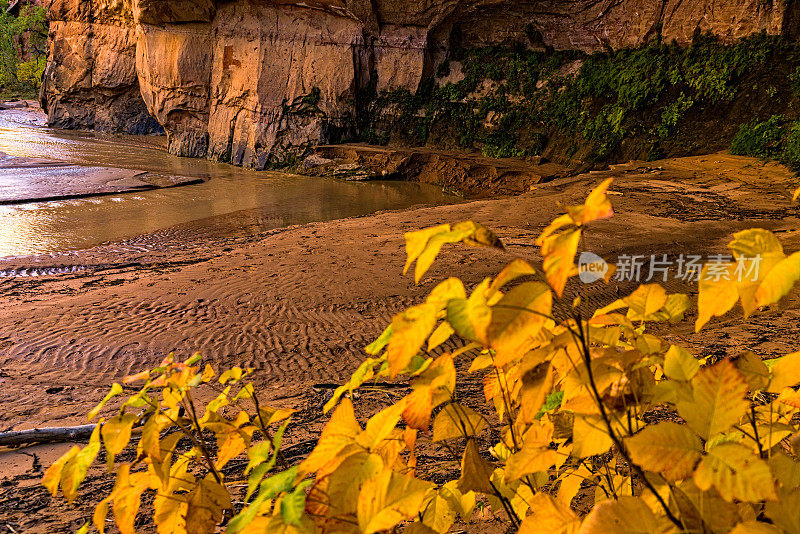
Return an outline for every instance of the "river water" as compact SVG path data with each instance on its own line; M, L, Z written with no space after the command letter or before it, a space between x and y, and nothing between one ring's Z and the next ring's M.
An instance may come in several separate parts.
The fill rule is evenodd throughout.
M205 183L171 188L68 200L29 203L0 206L0 257L36 254L87 248L103 243L119 241L138 235L170 232L189 232L193 226L216 227L244 225L253 230L260 231L296 224L363 215L382 210L401 209L420 204L447 204L458 200L431 185L393 181L351 182L325 178L306 177L274 172L258 172L204 160L172 156L163 149L163 138L124 136L53 130L43 127L36 113L0 111L0 151L12 156L42 158L82 165L115 167L201 178ZM158 246L158 237L149 240L150 246Z

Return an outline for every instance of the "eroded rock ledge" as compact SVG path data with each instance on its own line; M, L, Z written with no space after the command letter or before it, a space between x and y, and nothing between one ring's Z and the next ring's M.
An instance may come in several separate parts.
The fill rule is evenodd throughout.
M258 168L304 155L310 147L351 138L356 134L368 95L399 89L414 91L432 76L452 48L518 43L528 46L589 51L639 46L659 32L663 39L687 44L697 32L709 32L728 42L758 32L795 35L800 3L753 0L338 0L51 0L49 6L51 24L50 57L41 94L51 126L142 133L165 129L172 154L210 158Z

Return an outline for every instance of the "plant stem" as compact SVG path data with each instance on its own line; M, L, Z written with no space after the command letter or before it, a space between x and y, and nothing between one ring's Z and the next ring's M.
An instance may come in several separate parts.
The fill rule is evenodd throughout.
M582 320L579 314L576 314L574 318L576 322L578 330L578 335L581 345L581 350L587 370L587 374L591 388L599 409L601 417L606 427L610 438L622 457L656 499L664 511L668 519L679 529L684 528L679 519L674 515L663 498L647 478L642 468L632 461L622 441L617 435L613 428L605 406L596 384L593 374L591 363L591 354L585 332L583 331Z
M261 415L260 407L257 396L253 391L252 397L255 407L257 416L261 426L261 430L264 434L267 439L272 443L273 439ZM288 469L288 463L287 463L279 449L275 451L277 459L281 466L284 470Z
M185 398L188 402L189 410L187 410L191 413L192 421L194 426L200 434L200 439L192 439L198 446L205 459L207 464L217 483L222 485L222 477L216 468L212 459L212 457L202 437L202 430L200 426L195 407L188 390L187 389Z

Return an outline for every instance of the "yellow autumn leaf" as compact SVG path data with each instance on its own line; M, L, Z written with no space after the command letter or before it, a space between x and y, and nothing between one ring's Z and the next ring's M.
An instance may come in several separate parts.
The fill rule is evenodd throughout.
M421 252L416 256L415 281L418 283L430 267L445 244L461 242L471 246L485 246L503 248L502 244L492 231L479 224L471 221L466 221L452 225L449 229L444 231L440 230L414 237L413 254L409 253L406 270L413 261L412 257L418 249L419 244L423 239L427 238ZM408 243L408 233L406 237L407 251L409 250Z
M125 413L120 415L113 417L104 422L101 428L101 433L104 445L108 454L108 459L109 470L113 467L114 456L122 452L129 442L133 425L138 419L137 415L130 413Z
M741 231L734 234L733 239L728 246L737 258L741 257L750 258L759 256L764 257L772 256L777 257L784 257L783 249L781 243L773 233L767 230L759 228L754 228Z
M100 402L97 406L90 411L87 417L89 421L94 418L107 403L111 399L116 396L122 394L123 390L122 386L118 383L114 383L109 391Z
M452 228L454 231L467 230L469 235L463 240L466 245L476 247L490 247L504 250L504 246L501 241L492 230L480 224L473 221L464 221L453 225Z
M147 472L130 473L130 464L121 464L117 469L117 480L112 494L114 518L121 534L135 534L134 522L141 503L141 494L149 485L149 477Z
M278 408L267 406L261 406L258 411L258 417L254 417L254 422L257 421L267 427L275 423L282 421L286 419L296 412L296 410L287 408Z
M42 479L41 483L54 497L57 496L58 488L60 484L63 470L65 464L77 455L81 450L81 448L77 446L73 446L70 450L53 463L46 471Z
M780 530L780 532L788 534L797 534L800 530L800 518L797 513L800 508L800 489L795 488L791 490L783 489L778 493L778 502L766 502L765 514Z
M693 395L692 400L682 400L677 403L678 412L695 432L701 437L706 440L728 430L737 423L746 412L750 405L745 397L748 391L747 383L744 378L730 361L724 360L711 367L701 369L691 381Z
M469 522L471 516L476 504L476 498L475 493L471 491L463 492L458 489L458 480L451 480L442 486L438 492L441 497L448 501L452 509L458 513L465 522Z
M150 371L146 370L132 375L128 375L123 378L123 383L127 384L139 381L146 380L150 378Z
M184 457L177 461L171 468L166 468L169 473L169 477L167 481L157 493L154 499L154 520L159 534L186 534L186 514L188 506L188 492L193 488L196 481L187 471L189 464L189 459ZM105 521L105 515L99 518L95 517L95 525L100 521Z
M600 318L611 313L624 308L628 306L623 299L618 299L603 307L596 309L591 317L594 319ZM596 321L592 321L592 325L598 322Z
M771 500L777 498L775 491L775 483L772 478L768 464L748 447L737 443L725 442L711 448L701 461L693 476L695 484L702 490L707 490L712 487L716 488L724 499L730 501L736 500L754 503L765 500Z
M141 438L138 445L138 453L140 456L146 454L152 458L159 460L163 457L159 445L161 432L169 423L169 418L157 411L147 418L142 428Z
M466 298L466 292L463 283L457 278L451 277L437 285L428 295L426 302L434 305L439 310L443 310L448 301L457 298Z
M186 531L192 534L212 534L223 516L223 511L232 508L230 495L225 487L216 481L210 473L206 478L200 480L188 496L186 518Z
M614 498L614 494L619 495L631 495L633 494L631 477L612 473L606 477L599 477L598 482L594 489L594 502L595 506L604 501Z
M667 301L667 294L663 287L658 284L645 284L636 289L632 294L622 300L629 308L627 316L630 320L640 321L654 314L663 308Z
M661 422L651 426L647 426L635 435L625 440L632 460L646 470L662 474L667 481L674 481L684 479L691 476L697 463L700 459L703 451L701 441L687 426L671 422Z
M245 372L241 367L236 366L224 372L219 376L218 381L220 384L235 383L241 380L245 376Z
M377 454L371 454L364 451L360 451L348 457L327 476L328 483L324 493L324 501L329 507L326 514L344 516L356 513L359 493L363 485L366 481L374 478L386 470L383 459Z
M420 371L412 378L411 385L412 389L416 390L422 388L431 388L435 395L434 406L437 406L448 399L454 391L456 386L456 372L454 364L454 356L449 353L444 353L432 360L429 365Z
M323 407L323 412L327 413L338 404L342 396L347 392L351 392L359 387L365 382L375 376L375 366L385 361L385 356L382 358L368 358L359 366L346 383L336 388L333 394ZM368 353L373 354L368 346L366 350ZM391 324L385 332L391 332ZM385 340L388 343L389 336Z
M515 259L510 263L495 277L490 286L490 290L497 291L507 284L521 277L535 275L537 271L527 262L521 259Z
M577 269L574 263L574 259L581 237L581 228L573 228L547 237L541 244L541 253L544 259L543 267L548 282L559 297L561 297L565 288L568 279L577 273Z
M800 351L794 353L785 355L775 359L770 369L771 377L767 391L774 393L780 393L785 387L792 387L800 384Z
M689 381L696 375L700 368L698 360L690 353L681 347L672 345L668 350L665 356L664 369L665 375L672 380Z
M255 427L249 426L242 428L230 427L224 431L217 433L217 458L215 462L215 468L221 469L232 459L244 452L249 445Z
M64 464L61 476L61 485L62 491L69 504L76 498L78 487L85 478L88 468L97 456L100 449L100 429L102 424L102 420L94 429L90 438L89 444L72 457Z
M621 496L616 500L607 500L595 506L584 520L579 531L580 534L651 534L675 532L674 527L666 520L656 516L643 499L631 496Z
M573 226L576 224L572 217L568 213L560 216L553 220L541 233L535 240L535 244L540 247L551 237L560 230L567 227Z
M699 282L698 309L698 316L694 327L697 332L714 316L722 316L733 308L739 298L736 282L735 264L731 263L724 264L706 264L701 271Z
M520 393L520 417L523 422L527 423L531 423L541 416L540 409L544 406L548 396L552 390L555 377L555 367L548 362L544 362L528 370L520 369L520 371L524 371ZM522 364L526 363L524 358Z
M795 201L797 201L800 196L800 187L798 187L794 192L792 196L792 200Z
M561 482L558 489L557 496L557 502L569 510L571 510L570 505L580 490L584 482L593 480L594 476L592 472L583 465L575 469L567 472L561 476Z
M178 442L185 437L182 432L178 431L168 435L158 441L158 434L155 435L156 441L153 449L149 449L150 460L153 470L164 486L168 484L170 480L171 461ZM157 455L153 451L158 450Z
M452 299L447 306L447 321L459 336L468 340L486 343L487 330L491 321L492 311L488 304L487 293L490 281L486 279L477 286L468 299Z
M407 396L402 416L408 427L424 431L428 429L433 408L434 387L424 386L416 389Z
M389 341L391 337L392 333L392 329L391 325L387 326L378 338L367 346L364 349L366 353L372 356L376 356L385 348Z
M518 534L576 534L580 527L581 521L568 505L562 504L546 493L541 492L534 495L530 502L530 507L532 514L525 518L520 526Z
M405 239L407 259L403 272L404 276L406 274L411 265L425 249L428 242L434 235L441 233L450 231L450 224L444 224L442 225L408 233L405 234Z
M431 352L438 347L447 341L455 332L452 326L448 322L444 321L439 324L430 336L428 340L427 352Z
M188 508L188 504L184 494L164 494L158 493L154 500L154 514L153 519L156 525L158 534L188 534L186 528L186 513Z
M702 531L704 527L712 532L727 532L737 523L744 519L737 508L737 504L726 501L720 497L717 491L713 488L706 491L699 489L691 478L673 486L671 493L681 519L689 531ZM656 504L651 499L650 504Z
M457 486L458 490L464 493L472 491L477 493L490 494L494 494L494 489L490 481L494 470L492 464L480 456L474 441L475 440L469 439L466 445L461 464L461 475L458 481Z
M770 524L756 521L748 521L739 524L727 534L783 534L781 530L775 526Z
M682 321L685 313L692 304L687 294L671 294L667 296L665 304L660 310L653 314L644 318L644 320L651 321L667 321L673 324Z
M575 222L579 224L585 224L596 220L609 218L613 216L613 210L610 202L607 196L607 191L614 178L608 178L591 191L580 209L570 209L569 212Z
M358 495L357 510L358 525L363 534L371 534L393 528L401 522L416 516L421 510L426 493L431 486L430 483L402 474L387 470L364 483Z
M455 438L476 436L486 427L486 421L484 417L470 408L461 404L453 403L444 407L435 417L433 425L433 433L432 440L436 442Z
M426 500L422 516L421 523L435 533L442 534L447 533L455 521L456 517L456 513L451 504L451 502L446 499L437 491L429 491L430 495Z
M736 362L736 367L746 380L751 391L755 391L767 387L770 379L770 370L764 363L762 359L751 351L745 351Z
M413 357L418 353L436 325L437 314L436 305L425 303L410 308L394 317L392 321L392 335L387 347L387 357L389 364L390 376L394 377L405 369Z
M440 534L440 533L421 522L417 521L407 525L403 531L403 534Z
M754 297L755 303L754 307L772 305L788 294L800 278L800 252L797 252L781 261L766 273L756 289Z
M601 454L607 452L613 444L612 440L609 435L605 424L599 415L579 414L575 414L573 433L573 441L574 443L573 454L576 458L584 458Z
M101 534L105 533L106 522L108 514L109 505L112 497L110 496L101 500L95 508L92 521L95 527ZM184 534L179 530L175 530L176 534Z
M355 438L363 431L355 418L352 401L347 397L335 409L329 421L323 429L316 446L306 459L298 467L298 477L300 478L317 471L332 459L345 447L355 442Z
M401 402L387 407L371 417L368 421L363 432L357 436L356 441L363 447L367 449L373 449L379 446L389 435L395 428L400 419L405 408L405 403Z
M507 363L522 356L531 349L536 342L540 330L547 320L551 312L552 302L552 295L549 289L545 284L538 282L526 282L515 287L503 296L497 303L492 306L491 319L487 332L487 336L490 346L495 349L495 365L501 367Z
M786 258L782 246L776 236L768 230L756 228L738 232L734 234L734 238L728 245L737 261L737 267L734 271L735 280L745 317L749 316L760 306L757 295L766 278L771 277L763 291L768 292L779 291L784 284L783 278L776 273L770 277L770 273Z
M558 452L550 447L553 431L553 425L548 422L537 422L531 424L524 434L521 449L509 457L506 463L505 480L508 483L515 481L526 475L548 470L555 465L558 460Z

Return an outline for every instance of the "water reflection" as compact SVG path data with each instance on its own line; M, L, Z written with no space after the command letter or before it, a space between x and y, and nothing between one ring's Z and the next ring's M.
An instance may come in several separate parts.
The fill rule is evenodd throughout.
M203 184L113 196L19 205L0 206L0 256L32 254L82 248L196 221L207 227L215 225L248 225L262 230L294 224L361 215L385 209L400 209L416 204L443 204L455 201L435 187L401 182L380 182L356 183L267 172L256 172L203 160L173 157L162 150L160 139L63 132L7 121L0 116L0 150L14 156L56 159L78 164L119 167L206 178ZM235 215L217 219L208 219L228 214Z

